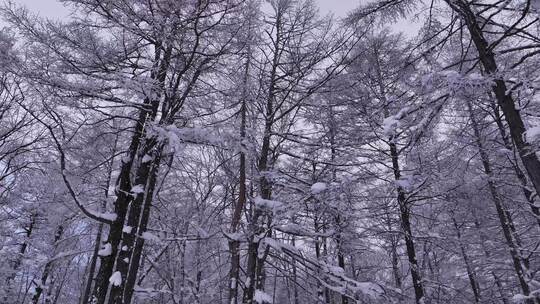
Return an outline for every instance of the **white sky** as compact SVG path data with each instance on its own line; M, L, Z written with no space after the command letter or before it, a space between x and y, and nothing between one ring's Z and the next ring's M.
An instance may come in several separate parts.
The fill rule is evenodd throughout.
M67 9L57 0L13 0L15 3L24 5L32 11L37 13L42 16L47 17L61 17L67 15ZM345 16L346 13L357 7L362 3L365 3L372 0L314 0L319 4L321 14L334 13L336 17ZM415 33L418 28L418 25L403 20L398 22L397 24L389 25L396 31L404 31L406 35L411 36Z
M14 0L15 3L23 4L33 11L38 13L43 16L50 17L54 17L61 16L66 13L66 10L58 0ZM356 7L360 4L362 0L316 0L320 8L321 13L332 12L338 16L343 16L349 11Z

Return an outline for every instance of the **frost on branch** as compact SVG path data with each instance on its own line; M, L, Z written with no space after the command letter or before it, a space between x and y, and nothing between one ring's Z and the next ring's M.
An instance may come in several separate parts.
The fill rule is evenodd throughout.
M264 210L268 210L274 212L274 213L279 211L283 208L284 204L281 202L273 200L264 199L260 197L255 197L253 200L255 204L256 207Z
M122 230L122 232L129 234L132 232L133 227L129 226L124 226Z
M539 15L540 15L540 0L531 0L531 9L536 13Z
M312 194L318 194L323 192L327 189L327 185L325 183L321 182L317 182L312 185L310 189Z
M98 252L98 255L103 257L110 256L112 252L112 247L110 243L105 243Z
M117 215L114 213L102 213L94 210L88 209L87 210L88 212L98 218L113 222L117 219Z
M140 194L145 192L144 187L144 185L137 185L133 186L130 192L134 194Z
M259 289L255 290L254 300L256 303L263 304L269 304L273 303L273 297L261 290L257 290Z
M122 283L122 277L120 272L118 271L117 271L113 273L109 279L109 283L114 286L120 286Z
M231 146L231 143L239 141L236 136L218 128L186 127L178 127L175 125L160 126L154 125L147 132L147 136L155 136L159 139L167 142L171 150L176 151L180 151L184 150L187 144L208 145L226 147Z
M162 242L161 241L161 239L153 233L146 231L144 232L143 232L141 236L144 240L151 241L158 243Z
M533 126L535 127L528 128L526 132L525 133L525 137L527 141L531 143L538 142L540 139L540 126Z
M397 130L401 125L401 124L400 120L406 116L409 110L409 107L405 107L399 111L396 115L392 115L385 118L382 123L383 133L385 136L389 137L393 137L397 134Z
M358 282L348 277L344 272L343 268L328 264L320 260L307 256L297 247L266 237L261 241L267 245L278 254L283 255L283 257L294 258L297 263L299 271L305 272L306 275L311 276L319 281L323 286L340 294L345 295L353 299L366 298L378 299L383 298L389 293L400 293L399 291L388 288L384 289L381 285L370 282Z
M480 90L488 90L493 83L492 77L486 77L478 73L474 72L467 75L459 73L458 71L452 70L445 70L426 74L421 78L421 85L425 90L431 91L437 88L443 88L457 94L467 93L469 92L476 93Z

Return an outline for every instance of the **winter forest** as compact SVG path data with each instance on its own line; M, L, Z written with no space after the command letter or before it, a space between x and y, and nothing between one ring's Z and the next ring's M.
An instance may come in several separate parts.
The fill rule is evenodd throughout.
M389 0L359 1L357 7L341 17L321 10L314 0L60 0L70 14L64 18L43 17L31 6L8 0L0 2L0 304L356 304L460 304L465 303L540 304L540 0Z

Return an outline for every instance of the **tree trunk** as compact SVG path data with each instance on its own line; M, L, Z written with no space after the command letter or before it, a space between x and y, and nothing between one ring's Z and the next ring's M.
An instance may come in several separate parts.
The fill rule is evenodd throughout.
M141 219L141 214L145 200L151 199L151 193L155 185L155 179L151 178L152 171L155 165L157 155L159 152L152 151L156 146L154 140L148 140L151 142L146 142L138 158L141 159L146 155L151 155L153 160L148 162L142 163L136 171L135 185L144 187L142 192L133 194L134 198L131 202L127 219L123 229L122 240L120 244L121 249L118 253L115 260L115 270L120 273L123 282L118 286L112 286L108 303L124 303L123 300L128 273L132 265L131 256L134 249L134 245L140 234L144 232L138 229L139 223Z
M394 276L395 283L397 288L401 290L402 288L402 281L399 268L399 258L397 250L398 245L398 241L397 236L396 238L394 234L392 234L389 239L390 239L391 247L391 251L392 269ZM389 211L387 211L386 218L386 220L389 231L393 230L392 224L390 216Z
M93 253L88 270L87 279L83 295L81 298L80 304L88 304L91 294L93 285L95 284L95 272L97 264L98 258L98 253L101 245L101 241L102 237L104 224L100 223L98 227L97 234L95 240L94 246ZM109 189L111 185L112 175L114 162L114 158L112 158L109 164L107 175L107 179L105 185L106 187L104 191L105 198L108 199L109 197ZM117 152L119 135L117 135L114 142L112 152L113 156ZM107 202L105 200L102 204L102 212L105 212Z
M445 0L450 7L457 13L461 15L467 27L476 48L478 52L479 58L486 73L495 77L492 89L498 103L502 110L508 124L510 130L510 134L517 149L522 162L537 194L540 193L540 162L535 153L534 149L524 138L525 126L520 113L510 92L509 92L505 82L501 77L496 75L499 71L493 50L484 36L482 29L478 21L469 4L463 0L453 1Z
M339 233L336 239L338 260L338 266L342 268L345 272L345 260L343 248L343 243L341 239L341 235ZM348 299L349 299L346 295L342 294L341 297L341 303L344 304L348 304ZM339 223L339 218L338 221Z
M326 297L325 296L325 290L328 288L323 287L323 285L317 279L317 297L321 302L325 301L325 303L329 303ZM321 261L321 238L317 235L315 237L315 252L317 261ZM314 224L315 228L314 226L315 233L319 235L320 228L318 216L318 212L315 215ZM317 269L318 273L321 270Z
M460 228L456 220L452 214L452 221L456 230L458 241L464 262L466 267L467 273L473 294L474 295L475 303L479 303L481 298L480 293L480 288L475 271L471 264L470 260L464 245L462 241Z
M282 22L283 8L278 8L275 24L276 24L276 38L274 43L273 56L270 76L268 85L269 89L266 101L265 124L260 155L257 166L258 171L260 175L259 182L259 188L261 199L271 199L272 187L271 182L266 175L269 168L269 163L271 138L275 115L274 103L276 86L276 82L278 65L281 54L280 46L282 37L281 21ZM263 215L260 209L253 205L254 208L250 225L248 252L247 281L243 299L244 304L252 304L256 286L261 285L258 281L263 270L264 264L264 260L258 259L258 249L260 242L260 235L264 230L262 226L259 222Z
M123 228L129 205L132 199L131 193L131 172L134 165L136 154L140 144L144 136L143 132L147 119L147 111L141 110L130 145L127 156L122 160L122 164L116 187L116 193L117 198L114 203L114 211L117 218L110 226L106 243L111 245L111 254L107 256L100 256L100 265L96 279L93 295L93 301L97 304L104 304L108 293L109 279L113 273L114 266L115 261L121 241ZM149 105L149 100L146 100L145 104Z
M17 272L22 262L28 246L28 240L32 234L34 228L36 223L37 214L33 213L30 217L30 224L26 229L25 227L26 233L25 239L21 245L19 252L15 260L12 265L11 270L12 271L5 280L5 294L2 300L2 304L11 304L8 302L11 289L11 285L17 274Z
M157 72L152 71L150 79L156 79L160 86L156 90L156 96L152 99L146 97L138 118L128 151L128 154L122 162L120 173L117 181L116 200L114 204L117 218L110 226L109 235L107 241L111 246L112 251L110 255L101 258L100 267L96 280L96 284L94 294L96 304L104 304L109 293L109 279L113 273L114 268L118 266L123 267L122 262L118 265L115 263L119 254L118 249L122 247L121 243L123 235L123 230L128 210L128 205L131 209L134 198L131 192L131 176L133 169L137 164L137 153L141 151L147 151L153 145L148 145L145 138L145 128L148 122L154 120L157 114L162 91L170 62L170 57L172 53L172 46L167 47L166 51L163 51L161 43L156 43L155 48L155 64ZM108 298L117 298L115 290L113 296ZM141 149L142 144L146 144L146 147ZM135 181L140 177L135 176Z
M521 185L522 190L525 197L537 222L537 223L540 228L540 209L535 203L534 194L529 188L528 181L516 158L511 163L515 173ZM507 150L512 151L514 146L507 136L505 127L503 123L502 118L499 111L497 107L494 103L492 99L492 95L489 93L491 105L494 113L495 121L501 135L504 145Z
M424 290L416 256L415 244L414 243L410 219L410 206L406 198L406 194L403 188L399 184L397 187L397 200L400 212L401 226L403 232L410 269L411 277L413 282L413 286L415 294L416 303L418 304L424 302ZM388 142L390 149L390 154L392 161L393 174L396 182L401 179L401 170L399 164L399 156L396 145L394 142L394 138L390 138Z
M425 294L421 276L417 261L416 254L410 219L410 206L407 200L405 190L399 185L397 185L397 201L400 212L401 226L404 237L409 264L412 281L415 294L415 299L417 304L425 301L424 297ZM388 140L389 150L392 163L392 168L395 182L398 182L401 178L401 171L399 163L399 153L395 141L395 137L393 134ZM387 108L388 102L379 61L379 53L377 49L374 50L376 60L375 62L380 98L384 105L384 113L385 117L389 117L389 112Z
M139 234L136 239L133 251L129 261L129 268L124 290L123 295L123 302L118 302L129 304L132 298L138 271L142 255L145 239L141 237L143 233L147 231L147 227L149 222L151 209L160 165L161 162L163 146L160 145L157 156L155 156L155 160L152 164L148 184L148 188L146 191L144 201L144 207L140 216L140 221L136 230Z
M241 143L239 171L239 186L238 201L235 203L230 228L230 233L234 236L229 241L229 246L231 257L231 263L229 275L229 288L228 299L230 304L236 304L238 301L238 289L240 277L239 271L240 269L240 242L236 236L245 206L247 201L246 178L246 158L245 151L247 147L245 146L246 134L246 122L249 73L252 55L250 46L251 28L251 19L249 19L248 36L246 48L246 60L242 84L242 89L240 113L240 139Z
M92 287L95 283L95 271L97 264L98 257L98 253L100 249L101 243L101 239L103 232L103 223L100 223L98 227L97 234L95 240L93 252L89 267L87 274L87 280L85 285L85 289L82 297L81 298L81 304L87 304L89 303Z
M508 212L504 208L502 200L495 183L493 177L490 160L482 142L480 130L474 114L471 102L468 100L466 101L475 137L485 174L487 175L487 182L494 203L496 208L502 230L507 244L509 248L517 278L524 295L529 297L530 293L530 285L529 287L530 276L528 268L528 261L523 257L521 247L517 244L516 236L512 228L513 225L510 218L507 216ZM540 299L528 299L525 303L530 304L539 303Z
M43 271L40 283L35 289L35 293L32 298L32 302L33 304L37 304L38 303L40 298L43 291L43 286L45 286L50 273L52 267L53 261L50 261L46 263L46 264ZM57 229L55 233L54 240L53 245L54 243L54 248L53 253L56 252L57 242L59 241L63 234L64 228L60 225Z
M488 260L491 256L490 252L489 252L485 246L485 244L487 240L484 234L483 232L482 234L481 226L476 215L474 215L475 220L474 221L475 228L479 231L479 234L481 242L481 246L484 252L485 256ZM504 293L503 287L499 277L498 276L492 269L490 272L494 279L496 285L497 285L503 304L508 304L508 301Z

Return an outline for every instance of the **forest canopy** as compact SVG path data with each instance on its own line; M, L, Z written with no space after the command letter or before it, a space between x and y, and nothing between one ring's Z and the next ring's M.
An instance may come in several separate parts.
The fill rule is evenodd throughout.
M312 0L59 0L70 13L63 18L43 18L35 8L12 1L0 1L0 272L0 304L188 304L193 303L294 304L413 303L417 304L510 303L540 304L540 17L540 0L366 0L342 17L326 13Z

